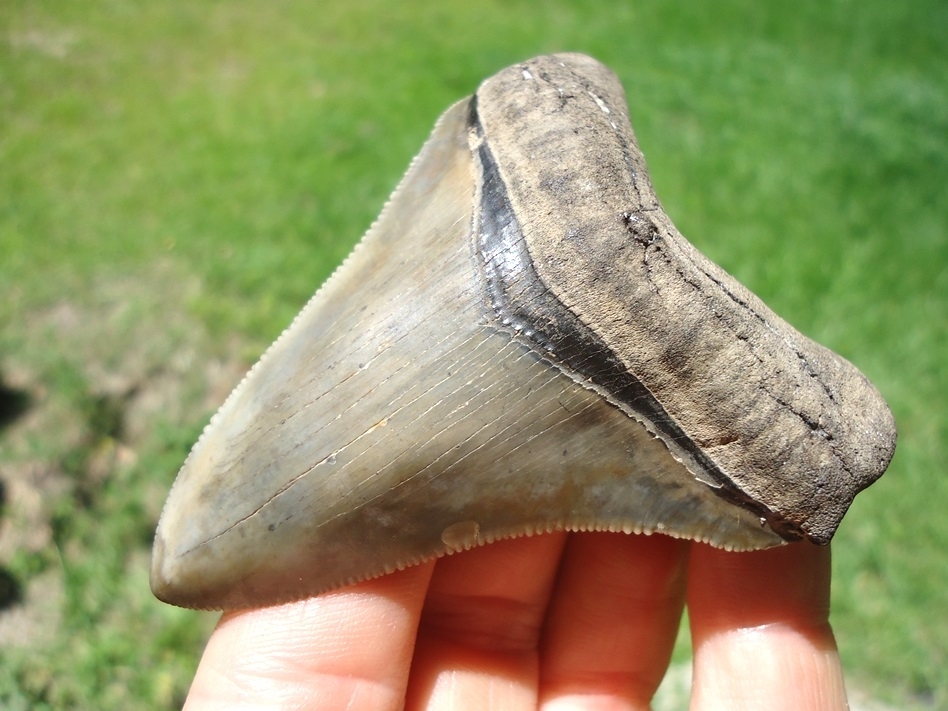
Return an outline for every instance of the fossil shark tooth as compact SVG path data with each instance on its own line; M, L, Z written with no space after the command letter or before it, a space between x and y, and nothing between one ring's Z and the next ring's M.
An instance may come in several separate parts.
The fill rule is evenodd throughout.
M484 82L474 96L448 109L367 236L226 401L189 456L169 496L156 534L151 581L156 596L173 604L203 608L258 606L299 598L496 539L557 529L661 532L735 550L764 548L797 539L827 543L856 494L883 473L895 448L894 422L881 396L853 365L795 331L742 286L686 243L659 206L628 120L625 95L610 70L582 55L554 55L511 67Z

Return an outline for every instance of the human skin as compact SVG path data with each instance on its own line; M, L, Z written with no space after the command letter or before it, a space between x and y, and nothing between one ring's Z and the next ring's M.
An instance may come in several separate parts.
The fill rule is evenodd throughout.
M190 711L217 709L345 709L349 711L401 709L514 709L622 711L647 708L667 668L683 607L687 601L695 655L691 709L844 709L846 702L840 663L829 622L830 550L804 543L751 553L728 553L704 545L665 537L601 533L557 533L498 542L299 602L268 608L225 612L208 643L184 707Z

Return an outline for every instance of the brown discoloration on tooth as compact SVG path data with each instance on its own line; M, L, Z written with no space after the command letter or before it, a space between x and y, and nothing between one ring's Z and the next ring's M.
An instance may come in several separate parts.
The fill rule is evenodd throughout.
M265 605L306 596L500 538L558 529L662 532L734 549L763 548L802 536L825 542L857 492L884 471L895 442L891 417L879 395L850 364L798 334L684 240L658 206L628 121L622 89L608 70L586 57L559 54L518 65L484 82L474 98L449 108L367 237L224 404L190 455L170 494L156 535L151 582L157 596L174 604L207 608Z

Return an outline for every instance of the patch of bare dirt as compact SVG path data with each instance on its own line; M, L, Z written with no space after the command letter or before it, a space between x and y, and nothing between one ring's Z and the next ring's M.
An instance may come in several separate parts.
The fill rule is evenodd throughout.
M214 409L241 378L247 366L235 355L239 348L225 349L211 343L201 324L189 314L188 305L201 288L196 280L184 281L171 263L150 268L147 274L103 276L81 294L74 294L37 313L25 314L14 337L15 351L0 354L0 412L0 584L0 647L42 644L51 639L59 625L64 596L63 577L53 528L56 510L64 500L81 502L119 469L131 467L150 446L154 449L160 423L190 424ZM41 556L48 564L26 580L11 565L18 554ZM148 512L157 517L172 471L149 491Z

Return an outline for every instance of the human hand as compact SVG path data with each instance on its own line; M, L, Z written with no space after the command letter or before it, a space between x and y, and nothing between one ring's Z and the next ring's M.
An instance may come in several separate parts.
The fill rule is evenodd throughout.
M646 709L666 670L686 598L695 652L691 709L843 709L847 705L838 655L829 623L830 550L803 543L754 553L728 553L703 545L664 537L603 533L558 533L498 542L303 601L270 608L226 612L209 641L192 686L185 709L345 709L349 711L396 709L466 709L619 710Z

